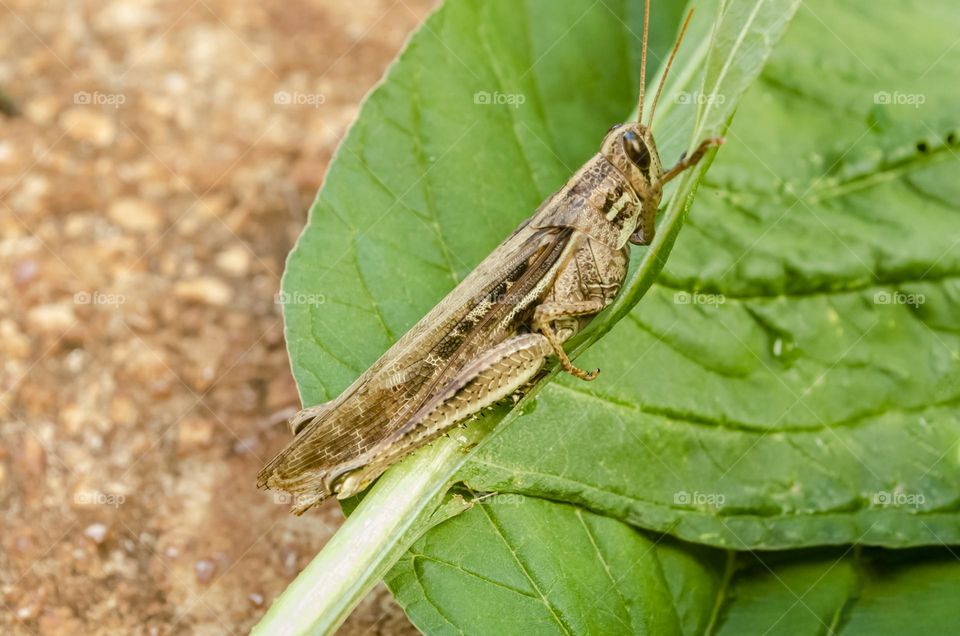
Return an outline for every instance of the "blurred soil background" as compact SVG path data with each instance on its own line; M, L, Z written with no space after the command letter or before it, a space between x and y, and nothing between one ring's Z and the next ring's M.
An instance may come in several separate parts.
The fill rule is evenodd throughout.
M0 0L0 278L0 634L239 634L247 632L285 586L325 543L343 517L334 501L300 519L287 514L288 505L255 488L255 473L290 438L283 420L300 406L285 352L277 293L286 254L297 237L335 146L357 113L358 104L436 0L272 0L80 1ZM354 613L342 634L406 634L414 631L382 586Z

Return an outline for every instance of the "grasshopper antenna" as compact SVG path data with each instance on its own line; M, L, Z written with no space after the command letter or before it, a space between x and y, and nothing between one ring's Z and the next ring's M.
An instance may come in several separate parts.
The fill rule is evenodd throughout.
M648 127L652 126L655 110L671 66L677 53L693 14L693 9L691 8L687 15L667 63L652 104L648 123ZM644 39L646 39L646 26L645 31ZM646 48L644 44L644 58ZM642 99L642 91L641 93L641 101Z
M650 12L650 0L646 0L645 6L642 47L641 68L638 109L637 119L638 123L642 122L645 92L646 70L646 65L648 41L649 16Z

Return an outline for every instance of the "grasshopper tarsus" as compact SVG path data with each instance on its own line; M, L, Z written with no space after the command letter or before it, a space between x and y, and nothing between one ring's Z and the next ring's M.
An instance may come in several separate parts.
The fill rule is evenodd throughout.
M662 183L666 183L682 172L698 163L709 149L715 147L722 145L726 141L724 137L712 137L701 142L691 155L687 156L684 152L676 164L663 174Z
M598 377L600 373L600 369L598 368L590 372L586 372L581 369L575 368L575 376L585 381L593 381Z
M560 360L562 370L573 376L585 381L592 381L596 379L600 373L600 369L598 368L593 371L588 372L574 365L565 354Z

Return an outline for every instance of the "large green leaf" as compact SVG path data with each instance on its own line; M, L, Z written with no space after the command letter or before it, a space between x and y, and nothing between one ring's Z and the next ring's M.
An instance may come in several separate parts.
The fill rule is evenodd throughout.
M960 390L956 223L956 160L947 144L957 126L948 98L960 50L949 47L959 21L945 0L913 6L862 0L837 6L818 0L806 4L760 85L751 89L669 266L641 304L579 362L605 371L593 385L560 378L541 393L535 412L512 421L485 444L461 476L474 490L524 493L579 505L531 503L517 521L556 539L571 528L570 513L597 531L597 554L628 556L651 541L620 523L662 530L689 540L737 549L862 542L893 546L958 541L958 419L952 406ZM332 399L472 268L494 245L593 152L607 127L628 113L636 96L641 2L527 2L457 0L433 16L411 42L341 148L285 274L287 340L304 403ZM625 630L697 632L710 599L675 583L665 592L649 572L616 603L583 610L574 631L613 621ZM436 614L470 612L470 600L454 596L498 595L493 584L468 583L433 565L410 578L418 557L411 555L394 572L394 587L420 626L441 628ZM668 90L655 131L667 164L686 146L697 109L704 115L699 135L720 131L730 111L697 101L697 68L680 60L677 89ZM718 50L738 50L738 56L706 58L706 80L736 76L776 39L776 1L729 0L724 15L744 22L770 20L771 27L719 33ZM438 526L414 549L421 562L436 557L468 571L466 542L490 522L475 509ZM564 573L598 581L597 561L576 562L561 542L533 563L565 579L548 593L575 606L591 594ZM670 542L679 570L663 568L666 581L722 579L727 553ZM678 3L654 7L654 60L668 48L681 9ZM517 532L482 562L505 580L530 533ZM637 250L644 276L634 277L631 299L644 291L663 263ZM523 104L476 105L477 91L524 100ZM660 234L673 240L683 215L677 202ZM744 626L765 611L767 600L739 606ZM701 52L707 29L696 22L686 54ZM503 620L524 620L539 608L517 604ZM800 570L818 561L802 552L783 556ZM920 306L876 302L917 298L876 294L924 294ZM627 302L597 321L601 331L630 306ZM717 610L705 619L716 628L730 624ZM731 101L747 85L732 82ZM565 624L544 615L545 629ZM495 610L472 613L494 622Z
M954 47L960 14L948 0L919 3L805 1L788 33L741 106L726 147L715 162L664 274L628 318L583 357L583 367L602 366L605 375L591 385L562 377L543 391L537 412L512 423L480 451L463 476L477 490L517 491L566 501L697 542L736 548L774 548L858 542L889 547L960 542L960 410L960 241L955 70L960 64L960 47Z
M595 148L610 122L621 121L635 99L642 16L638 3L575 2L559 9L549 2L528 3L529 20L518 22L514 4L455 0L433 15L412 39L382 86L372 94L334 161L297 248L291 254L283 283L288 346L303 400L310 405L335 395L460 278L522 218L530 214L542 196L536 186L544 180L543 193L558 187ZM333 540L271 608L258 630L331 631L419 533L463 458L460 441L441 440L385 475ZM690 195L708 161L686 174L665 217L672 220L648 254L652 263L620 299L621 315L652 280L676 232ZM680 8L677 4L654 13L651 71L669 47ZM707 51L711 10L690 31L701 43L684 66L695 71ZM745 86L770 49L761 47L751 63L728 74L724 87ZM692 117L688 112L685 126L674 126L665 145L674 157L687 145ZM731 113L731 105L711 109L701 120L714 132L721 130ZM789 18L788 12L755 23L769 31ZM594 43L588 52L571 54L569 47L582 40ZM484 433L476 424L461 435L475 440ZM490 184L507 177L512 167L518 182ZM750 38L724 45L734 53ZM728 23L746 17L732 11ZM661 113L680 109L663 104ZM797 0L778 0L777 7ZM569 93L575 84L584 91Z
M441 525L415 544L388 579L415 624L428 634L786 634L940 634L954 629L960 614L955 602L960 592L960 562L947 548L894 551L876 549L840 548L752 554L702 547L648 534L616 520L575 507L517 495L500 495Z

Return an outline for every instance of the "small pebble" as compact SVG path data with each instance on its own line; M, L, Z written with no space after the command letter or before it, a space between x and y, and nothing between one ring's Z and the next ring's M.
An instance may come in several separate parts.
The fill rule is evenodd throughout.
M219 279L210 277L200 277L179 282L175 285L174 292L179 299L189 302L217 306L225 306L232 300L233 294L231 287Z
M297 551L291 548L285 548L283 551L283 564L287 573L297 573L298 554Z
M197 581L203 584L207 584L213 579L216 569L215 563L209 559L201 559L195 563L195 572Z
M135 198L122 198L111 203L108 212L109 218L123 228L136 232L146 232L157 229L163 221L163 213L158 207L151 203Z
M227 274L232 276L241 277L248 274L251 257L250 253L247 248L241 245L236 245L225 250L217 255L216 262L217 267Z
M30 328L40 333L47 334L59 335L73 325L77 321L72 305L62 304L45 304L34 307L27 313L27 323Z
M84 536L93 541L95 544L100 545L105 541L108 533L108 529L106 525L102 523L95 523L88 526L83 532Z
M60 116L60 126L69 136L78 141L86 142L98 147L106 147L113 143L116 135L116 130L112 119L102 112L96 109L88 107L76 107L68 110Z
M33 259L21 261L16 264L14 268L14 281L17 286L21 288L25 287L28 283L34 279L39 269L37 261Z
M177 451L179 456L185 456L202 449L209 447L214 437L215 424L208 420L194 416L188 416L179 422L177 433Z
M30 433L26 433L21 451L22 470L28 475L34 477L43 477L46 465L46 451L36 435Z

